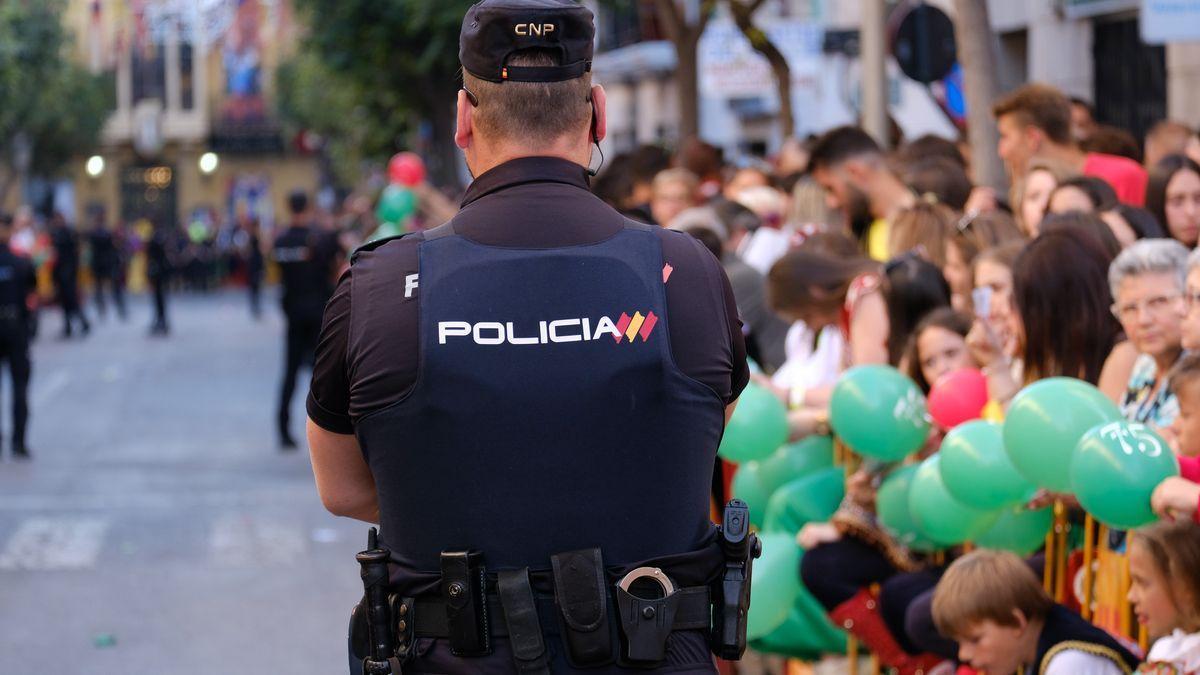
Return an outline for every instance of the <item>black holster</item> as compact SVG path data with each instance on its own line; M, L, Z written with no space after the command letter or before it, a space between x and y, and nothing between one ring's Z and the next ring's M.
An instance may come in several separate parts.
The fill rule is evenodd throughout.
M710 647L713 654L724 660L739 660L747 647L746 634L751 591L752 568L753 560L761 555L761 544L755 534L749 532L749 509L745 502L736 499L730 501L726 506L722 525L719 530L719 542L726 559L722 576L712 587L713 607Z
M486 599L486 572L481 551L447 551L441 553L441 591L446 607L451 653L457 656L484 656L492 653L490 620Z

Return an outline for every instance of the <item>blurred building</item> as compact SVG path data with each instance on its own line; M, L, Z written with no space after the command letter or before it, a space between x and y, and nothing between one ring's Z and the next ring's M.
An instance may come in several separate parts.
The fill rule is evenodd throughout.
M1162 21L1158 9L1185 4L1163 0L989 0L1001 85L1006 89L1034 80L1055 84L1073 95L1095 103L1098 120L1132 130L1138 137L1157 120L1170 117L1197 127L1200 117L1200 16L1167 17L1167 21L1181 27L1167 40L1143 40L1141 20L1145 11ZM796 133L803 135L856 121L862 80L857 37L862 0L769 0L755 20L786 55L791 66ZM654 15L652 0L633 0L623 3L589 3L598 14L596 77L609 91L609 148L618 152L642 143L674 142L677 135L678 108L674 78L676 55ZM774 152L783 140L777 119L779 107L774 81L764 59L752 50L722 4L699 44L701 135L733 156ZM904 76L893 58L887 63L889 112L907 138L931 132L953 137L962 118L961 81L954 75L927 88ZM953 15L953 0L929 0L934 5ZM699 0L684 0L692 17L698 12ZM889 3L890 11L906 3Z
M111 73L116 92L116 107L104 127L101 148L95 157L81 157L73 170L75 216L82 219L89 210L105 208L109 218L120 218L130 223L147 220L159 226L221 220L240 212L256 215L269 227L284 211L287 192L298 187L312 191L318 185L318 163L302 142L285 138L274 112L274 75L276 67L294 48L301 33L290 0L71 0L65 20L74 34L77 57L95 71Z

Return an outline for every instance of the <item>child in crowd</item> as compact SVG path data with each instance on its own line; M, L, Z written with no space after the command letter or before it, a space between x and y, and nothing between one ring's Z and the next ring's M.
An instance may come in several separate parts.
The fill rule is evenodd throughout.
M978 549L952 563L937 586L933 601L933 616L940 633L959 642L959 660L985 675L1120 675L1131 673L1139 661L1115 639L1068 609L1054 603L1030 567L1012 552Z
M930 312L918 323L905 358L902 362L906 365L910 376L924 392L928 393L941 377L956 370L977 367L967 347L966 337L972 326L972 317L945 306Z
M1200 353L1193 352L1182 356L1169 373L1169 386L1178 399L1179 413L1168 432L1177 453L1181 471L1181 476L1167 478L1155 490L1152 497L1152 508L1165 520L1195 519L1200 523Z
M1200 526L1188 520L1174 523L1161 522L1136 532L1130 541L1129 556L1131 586L1128 595L1139 621L1155 641L1145 662L1137 672L1142 675L1200 675Z

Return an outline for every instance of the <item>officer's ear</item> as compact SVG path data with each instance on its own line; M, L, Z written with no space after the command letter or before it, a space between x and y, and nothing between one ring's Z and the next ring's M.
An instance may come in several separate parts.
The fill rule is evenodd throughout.
M606 98L606 94L604 88L600 85L593 85L590 97L593 110L593 118L591 128L591 142L598 143L606 137L607 133Z
M454 139L457 146L465 151L471 143L473 136L473 115L475 107L469 99L466 90L459 90L457 100L456 127Z

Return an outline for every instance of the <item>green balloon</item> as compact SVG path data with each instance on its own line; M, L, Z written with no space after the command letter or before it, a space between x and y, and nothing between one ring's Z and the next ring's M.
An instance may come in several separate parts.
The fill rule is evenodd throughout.
M835 385L830 404L830 424L839 437L853 450L865 456L885 461L897 461L922 447L928 436L930 425L927 413L925 398L913 381L894 368L882 365L868 365L853 368L845 372Z
M750 383L740 396L734 413L726 426L718 452L721 457L731 462L740 463L764 458L787 440L788 426L786 406L772 392L756 384Z
M909 506L917 525L932 541L945 545L953 545L972 540L990 528L997 520L999 513L979 510L966 506L952 497L941 480L940 456L934 455L923 461L918 467L909 490Z
M877 514L880 525L899 543L914 551L931 552L941 548L921 531L912 515L909 503L909 495L913 478L917 471L919 465L908 465L893 471L883 482L877 492Z
M1013 506L1001 510L999 518L993 526L975 538L974 543L979 547L1012 551L1022 556L1026 556L1038 550L1044 545L1046 537L1054 521L1053 506L1037 510L1029 510L1021 506Z
M1077 444L1088 430L1102 423L1122 419L1118 407L1095 387L1081 380L1064 377L1055 377L1035 382L1018 393L1011 403L1003 425L1003 434L1005 449L1013 464L1024 477L1035 484L1055 492L1065 493L1071 491L1070 468L1072 455Z
M761 475L764 486L772 493L779 488L796 479L833 466L833 439L829 436L810 436L799 441L782 446L762 461L762 470Z
M748 615L747 638L754 639L767 635L783 624L801 589L799 570L801 551L793 536L785 534L766 534L761 537L762 545L762 556L754 561L751 588L751 601Z
M797 479L776 490L770 497L766 510L763 529L767 532L779 532L795 536L806 523L827 521L835 513L844 496L845 476L844 470L839 467L832 467Z
M1005 451L1001 425L981 420L975 420L960 425L949 432L942 442L939 453L941 475L946 488L955 499L972 508L983 510L993 510L1026 502L1037 489L1017 471Z
M1070 481L1075 494L1084 508L1103 523L1115 528L1133 529L1155 521L1156 517L1150 507L1150 497L1156 486L1166 478L1179 475L1178 461L1164 439L1146 425L1118 421L1098 425L1087 431L1075 450L1070 469Z
M410 189L400 185L393 184L386 187L381 194L376 210L376 216L381 222L392 223L399 223L414 213L417 207L417 199L415 193Z
M802 587L793 606L783 624L770 633L752 642L750 646L758 652L776 654L812 661L817 660L821 655L833 653L842 654L846 653L846 633L831 623L824 609L808 591Z
M750 521L753 526L761 528L768 509L768 505L772 492L764 484L762 466L761 462L751 461L739 465L730 484L733 496L746 502L749 509Z

